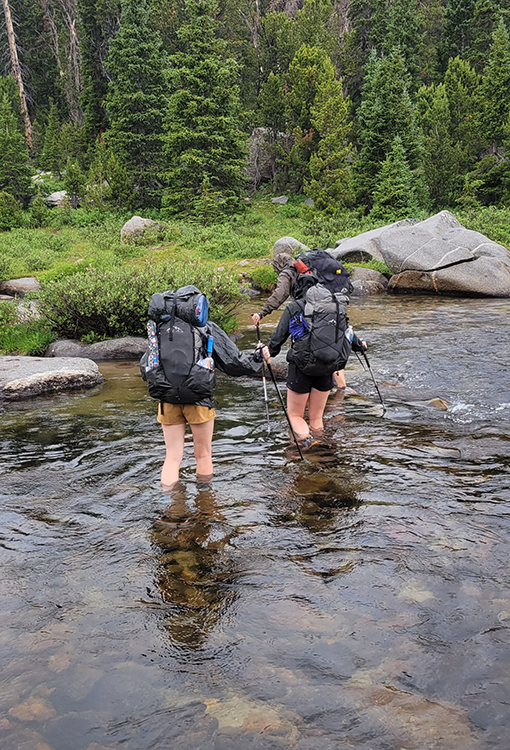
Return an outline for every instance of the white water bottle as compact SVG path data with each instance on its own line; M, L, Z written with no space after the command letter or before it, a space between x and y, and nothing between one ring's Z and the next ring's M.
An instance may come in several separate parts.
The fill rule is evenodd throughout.
M213 337L209 335L207 342L207 357L200 359L197 363L197 365L203 367L207 369L214 369L214 361L212 357L213 347Z

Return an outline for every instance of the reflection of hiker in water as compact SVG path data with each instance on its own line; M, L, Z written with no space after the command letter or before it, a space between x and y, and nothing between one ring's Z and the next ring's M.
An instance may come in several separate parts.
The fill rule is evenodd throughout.
M208 482L213 476L212 451L212 438L216 413L214 409L215 367L230 376L256 375L260 373L261 365L239 350L222 329L208 319L208 301L195 286L186 286L176 291L153 295L149 307L149 349L140 363L142 375L148 384L150 395L159 401L158 420L162 425L166 449L166 456L161 475L162 486L170 487L178 481L180 466L183 458L186 423L190 425L193 436L194 453L197 464L197 480Z
M231 558L224 551L237 530L227 524L217 507L215 496L210 488L200 491L193 504L182 485L178 484L169 496L170 502L160 518L153 524L152 539L158 553L158 567L154 579L157 595L165 605L174 605L165 613L164 626L173 643L182 644L189 648L200 648L211 630L235 597L232 586L225 586L225 579L231 581L235 574Z
M275 256L273 260L273 267L278 276L275 289L266 301L258 313L253 313L251 317L254 325L258 325L261 319L267 316L280 307L286 300L295 296L295 289L296 283L299 273L294 264L295 260L290 254L283 252ZM334 383L332 380L332 388L335 384L339 389L346 389L346 384L345 373L342 368L334 373Z

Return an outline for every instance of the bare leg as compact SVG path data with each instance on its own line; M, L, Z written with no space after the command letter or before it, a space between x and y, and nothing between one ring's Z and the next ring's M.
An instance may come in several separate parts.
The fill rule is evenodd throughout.
M184 446L185 424L170 425L164 424L162 425L166 449L166 456L161 473L161 482L164 487L170 487L178 481L179 477L179 470L183 455Z
M194 452L197 464L196 470L198 478L205 482L213 476L212 451L212 439L214 427L214 418L202 423L190 425L193 434Z
M310 396L310 393L298 393L287 388L287 409L291 423L297 438L300 439L306 439L309 435L309 428L307 423L304 419L304 412Z
M337 387L340 388L344 388L346 387L346 383L345 370L339 370L334 373L334 379Z
M310 395L308 406L308 410L310 426L310 429L317 435L321 433L323 429L323 415L330 391L320 391L312 388Z

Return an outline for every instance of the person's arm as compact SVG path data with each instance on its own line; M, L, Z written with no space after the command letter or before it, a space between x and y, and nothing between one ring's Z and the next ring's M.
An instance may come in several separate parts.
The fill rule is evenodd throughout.
M279 322L268 343L269 352L271 356L276 356L280 351L282 346L288 338L290 334L289 329L290 316L296 313L295 303L292 303L284 310Z
M226 374L234 377L248 375L246 376L260 375L262 367L261 362L254 361L253 355L245 352L241 352L224 331L216 323L210 322L207 325L207 332L214 338L212 355L216 367Z
M280 307L288 298L292 293L293 285L291 275L286 268L278 277L276 287L261 309L256 315L261 319Z

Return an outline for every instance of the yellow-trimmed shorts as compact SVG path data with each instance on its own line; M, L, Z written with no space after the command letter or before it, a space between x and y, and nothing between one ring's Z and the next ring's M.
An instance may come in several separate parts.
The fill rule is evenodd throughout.
M159 403L157 421L162 424L173 425L189 423L190 424L199 424L207 422L216 417L215 409L201 405L185 404L185 405L165 403ZM163 413L160 411L163 405Z

